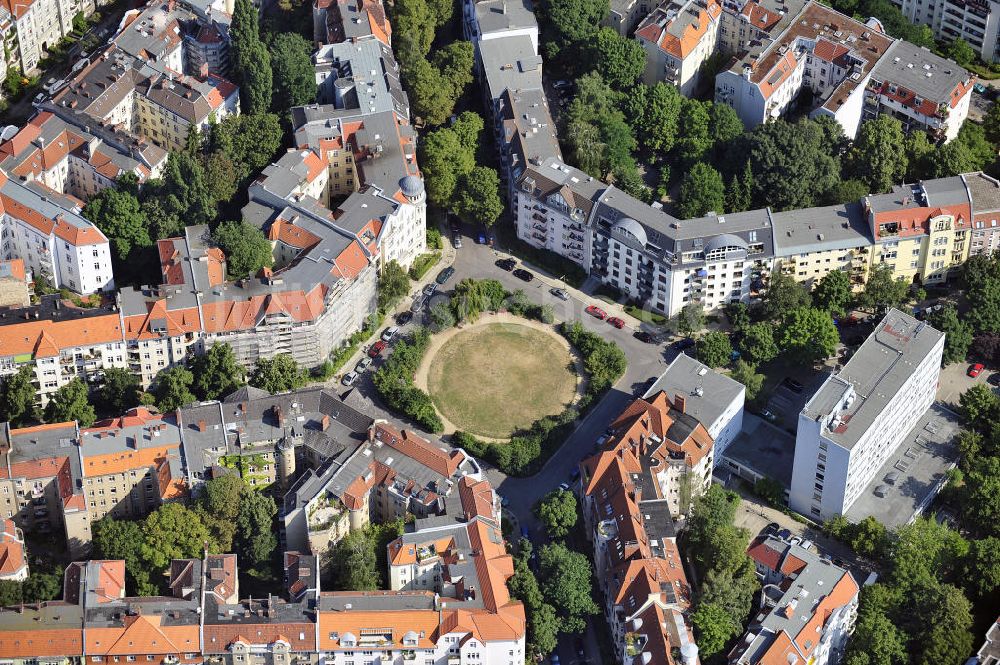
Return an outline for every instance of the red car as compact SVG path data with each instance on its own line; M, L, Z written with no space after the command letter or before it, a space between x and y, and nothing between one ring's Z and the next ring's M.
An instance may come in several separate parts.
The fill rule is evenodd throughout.
M374 343L368 352L369 357L373 358L377 358L381 353L387 346L386 342L382 340L378 340L378 341Z
M602 309L594 305L590 305L584 310L589 314L601 320L603 320L607 317L607 313Z
M978 377L984 369L984 365L980 363L976 363L971 366L967 372L967 376L974 378Z
M624 327L625 323L621 318L615 317L607 317L607 322L616 328L621 329Z

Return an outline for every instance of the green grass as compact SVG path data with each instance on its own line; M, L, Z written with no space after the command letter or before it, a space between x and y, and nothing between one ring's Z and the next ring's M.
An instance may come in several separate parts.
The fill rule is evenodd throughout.
M429 252L419 256L415 259L408 272L410 278L415 281L422 279L431 268L439 262L441 256L440 252Z
M643 322L663 326L667 324L667 318L661 315L641 308L631 304L625 306L625 311L631 316Z
M559 414L572 399L576 384L569 352L554 338L548 334L523 325L500 323L462 331L446 343L434 356L428 378L429 392L438 410L459 429L481 436L503 438L545 416Z

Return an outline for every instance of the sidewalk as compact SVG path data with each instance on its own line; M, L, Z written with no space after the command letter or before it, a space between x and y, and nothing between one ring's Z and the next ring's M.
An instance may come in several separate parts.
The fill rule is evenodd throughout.
M324 385L338 386L343 375L352 370L355 366L366 354L372 343L379 338L384 329L395 324L393 320L396 315L409 309L415 297L420 294L424 286L433 282L442 270L452 265L456 257L456 251L446 234L442 233L442 243L443 247L439 261L429 269L422 279L415 282L411 281L411 291L409 295L403 297L392 312L387 312L382 325L366 340L361 343L357 352L349 358L333 377L324 381Z

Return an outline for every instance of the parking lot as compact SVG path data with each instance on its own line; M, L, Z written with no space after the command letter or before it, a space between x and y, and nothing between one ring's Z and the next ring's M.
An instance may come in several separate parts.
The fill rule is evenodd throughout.
M937 395L938 400L954 410L959 409L959 399L962 393L974 385L988 382L990 377L998 373L988 369L983 370L978 377L973 378L968 376L968 371L971 363L952 363L941 370Z

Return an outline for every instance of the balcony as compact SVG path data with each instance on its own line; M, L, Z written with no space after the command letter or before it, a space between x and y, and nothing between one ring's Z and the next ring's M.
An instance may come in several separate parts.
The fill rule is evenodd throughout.
M547 237L543 234L536 232L532 234L532 237L538 241L543 243L547 242Z

